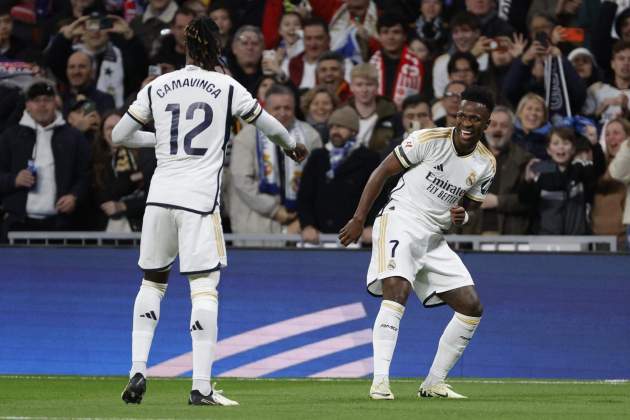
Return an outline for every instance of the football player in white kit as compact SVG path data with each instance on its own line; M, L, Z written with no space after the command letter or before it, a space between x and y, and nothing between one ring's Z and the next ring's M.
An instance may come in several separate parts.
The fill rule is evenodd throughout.
M373 250L367 277L367 286L370 293L383 298L373 329L374 375L370 395L372 399L395 399L389 384L389 369L407 299L413 290L425 307L447 304L456 312L439 341L438 350L428 374L417 394L423 397L466 398L451 389L445 382L447 375L463 353L480 321L483 309L468 271L458 256L448 245L442 233L454 225L466 224L469 217L467 212L478 208L486 195L495 173L495 158L480 141L487 126L494 104L490 93L481 87L471 87L463 92L455 127L426 129L413 132L390 154L372 174L365 188L354 216L341 231L339 237L344 247L360 238L366 217L387 178L400 172L405 171L373 226Z
M282 124L268 114L241 84L227 75L214 71L219 65L218 28L209 17L201 17L192 21L186 28L187 65L183 69L160 76L144 87L113 131L113 142L130 147L155 147L158 164L150 186L141 237L139 265L145 274L134 305L132 341L132 363L129 382L123 391L122 398L126 403L140 403L146 390L146 365L153 337L160 315L160 302L166 291L169 271L178 253L180 258L180 272L189 277L192 304L190 330L193 354L192 378L193 382L188 404L199 405L237 405L233 401L212 389L210 381L211 368L217 340L218 287L220 270L227 265L226 253L219 212L219 198L221 171L233 116L237 116L259 128L294 160L302 162L308 153L306 147L292 139ZM155 125L155 134L138 130L152 119Z

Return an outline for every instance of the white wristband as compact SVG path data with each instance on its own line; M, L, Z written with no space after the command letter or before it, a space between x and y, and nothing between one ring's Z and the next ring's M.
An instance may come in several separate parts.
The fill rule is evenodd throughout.
M469 219L469 214L465 211L464 221L463 221L462 225L464 225L468 223Z

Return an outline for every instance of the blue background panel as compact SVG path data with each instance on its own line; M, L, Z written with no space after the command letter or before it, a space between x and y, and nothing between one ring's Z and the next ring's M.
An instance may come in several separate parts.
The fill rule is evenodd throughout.
M486 312L473 341L450 376L569 378L630 378L630 260L627 256L469 253L461 256L474 278ZM51 374L122 375L129 369L132 306L142 276L137 266L137 249L82 248L0 248L0 343L0 374ZM272 250L229 250L229 254L229 266L222 274L220 289L219 340L223 340L250 330L333 307L360 302L366 310L366 316L265 344L220 360L213 367L216 375L274 355L371 327L381 301L366 294L364 281L370 254L364 251ZM432 361L438 339L453 313L448 307L426 309L412 296L404 316L391 374L399 377L424 376ZM190 351L190 301L187 280L173 272L163 307L149 362L150 367ZM308 376L337 366L371 357L369 342L270 372L264 376Z

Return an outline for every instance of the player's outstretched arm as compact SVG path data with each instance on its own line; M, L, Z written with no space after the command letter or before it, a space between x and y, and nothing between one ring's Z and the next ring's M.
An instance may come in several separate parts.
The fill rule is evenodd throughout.
M342 245L346 246L357 241L361 236L367 216L375 201L381 192L385 183L388 178L401 172L403 168L398 159L392 152L387 157L372 173L364 189L356 210L352 218L341 230L339 235L339 239Z
M156 143L155 133L139 131L142 126L127 114L125 114L118 123L117 123L112 132L112 140L114 144L122 145L130 148L155 147Z
M295 141L289 134L285 127L276 119L264 110L261 113L254 123L254 125L264 133L271 141L280 146L289 157L297 162L303 161L308 156L308 149L302 144Z

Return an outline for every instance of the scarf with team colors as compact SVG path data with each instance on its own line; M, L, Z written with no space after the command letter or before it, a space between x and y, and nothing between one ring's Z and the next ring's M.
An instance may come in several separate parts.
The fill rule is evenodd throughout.
M278 147L259 130L257 130L256 134L257 156L260 180L259 187L259 192L274 195L281 195L282 199L282 204L290 211L295 210L297 206L297 194L300 180L303 170L304 163L297 163L281 152ZM306 144L305 139L305 135L298 121L295 121L292 127L289 131L290 135L299 143ZM284 178L281 179L279 163L280 158L284 158Z
M420 59L405 46L402 51L394 83L393 95L392 100L400 107L404 99L409 95L418 94L421 90L424 73L424 68ZM379 95L384 95L385 83L385 67L383 62L382 51L378 50L370 59L370 63L375 66L378 71L379 77Z
M325 146L329 153L330 169L326 173L326 177L329 179L334 179L336 172L339 167L355 149L361 145L357 142L355 138L350 138L352 139L347 140L345 144L340 147L336 147L329 141Z

